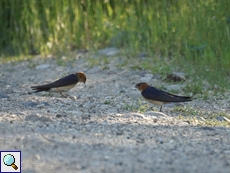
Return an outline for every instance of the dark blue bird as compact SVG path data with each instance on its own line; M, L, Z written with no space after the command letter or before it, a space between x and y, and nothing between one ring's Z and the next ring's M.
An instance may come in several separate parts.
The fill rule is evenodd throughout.
M40 92L44 91L53 92L57 92L61 94L62 96L67 97L61 93L66 92L74 87L78 82L82 82L85 83L86 81L86 77L84 73L82 72L77 72L64 77L54 82L48 84L36 86L31 86L32 89L37 91L34 92Z
M151 103L152 103L158 106L162 106L160 108L161 113L162 111L162 109L163 105L172 102L185 102L192 101L192 98L187 96L178 96L167 92L156 88L148 85L147 83L137 83L135 87L139 90L144 98Z

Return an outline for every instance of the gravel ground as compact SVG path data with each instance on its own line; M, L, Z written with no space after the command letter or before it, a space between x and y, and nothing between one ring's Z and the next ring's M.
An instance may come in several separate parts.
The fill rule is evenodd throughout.
M58 66L56 60L51 56L45 60L39 57L18 63L8 63L0 66L0 142L1 150L22 150L22 172L27 173L50 172L75 172L94 172L163 172L195 172L224 173L230 172L230 127L199 127L195 124L178 119L178 113L173 110L175 105L171 104L164 107L164 113L155 112L150 109L143 113L137 113L123 108L127 105L138 104L137 99L141 97L139 91L133 87L137 82L148 82L153 85L161 80L145 71L117 70L116 65L122 61L115 58L107 64L104 70L101 65L90 68L88 61L84 58L77 58L73 61L67 62L66 66ZM86 84L79 84L68 93L73 97L64 98L59 94L38 93L28 94L32 85L47 83L71 73L82 71L87 75ZM208 103L198 99L190 103L185 103L176 105L182 107L190 104L195 109L205 112L219 111L229 113L229 100L214 100ZM141 100L142 105L148 102Z

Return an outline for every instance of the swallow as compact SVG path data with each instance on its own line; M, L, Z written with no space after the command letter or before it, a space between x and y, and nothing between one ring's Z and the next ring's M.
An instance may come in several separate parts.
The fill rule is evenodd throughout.
M152 86L150 86L146 83L139 83L134 87L136 88L140 91L141 91L142 96L148 101L158 106L162 106L160 108L160 112L162 112L163 105L172 102L185 102L192 101L192 98L187 96L178 96L167 92L156 88Z
M71 89L79 82L83 82L85 85L86 79L86 77L84 73L82 72L78 72L69 75L57 80L57 81L48 84L36 86L31 86L32 90L36 90L35 93L38 92L46 91L51 92L56 92L61 94L62 96L66 97L68 96L63 95L63 92L66 92Z

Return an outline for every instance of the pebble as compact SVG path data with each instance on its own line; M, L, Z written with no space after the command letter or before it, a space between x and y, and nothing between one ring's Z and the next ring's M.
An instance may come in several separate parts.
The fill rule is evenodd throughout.
M169 91L174 90L179 90L177 91L183 90L181 89L185 87L185 85L169 85L165 87L167 88L166 89Z
M102 70L100 66L94 66L92 69L88 70L89 75L90 74L94 74L100 72Z
M25 117L25 121L30 121L34 122L39 121L43 122L52 121L50 118L42 116L40 117L36 115L29 115Z
M122 135L124 132L122 130L118 130L117 132L116 130L116 135Z
M202 127L197 128L203 130L209 130L211 131L216 130L214 128L206 126Z
M136 99L142 97L140 92L138 90L134 91L130 90L132 91L128 90L127 89L126 94L129 98Z
M148 53L144 52L142 52L137 56L140 58L144 58L148 56Z
M94 103L85 103L83 106L83 108L89 109L96 106Z
M11 98L9 96L0 92L0 98Z
M183 72L178 72L174 71L173 74L182 78L185 79L185 73Z
M202 117L197 116L196 119L198 120L205 121L205 119L206 118Z
M170 118L170 117L162 112L148 111L144 113L145 116L150 115L148 116L159 117L157 118L163 117Z
M216 120L221 121L226 121L230 123L230 120L228 118L221 116L220 116L216 118Z
M108 109L109 106L107 105L102 105L99 107L103 110Z
M61 114L57 114L56 116L57 118L61 118L63 116Z
M125 118L133 118L131 117L136 118L141 118L142 119L146 117L143 115L144 114L130 112L130 113L125 114L124 117Z
M35 107L39 104L32 101L28 101L26 102L21 102L22 105L28 107Z
M86 120L90 119L91 115L89 114L85 114L80 117L84 120Z
M41 65L36 66L36 70L43 70L51 66L48 64L43 64Z
M121 52L120 51L118 48L113 47L109 47L107 48L103 48L105 49L98 50L98 54L99 53L103 55L110 56L115 55Z

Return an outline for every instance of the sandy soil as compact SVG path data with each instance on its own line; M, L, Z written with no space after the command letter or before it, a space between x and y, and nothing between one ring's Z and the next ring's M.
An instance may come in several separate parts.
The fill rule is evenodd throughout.
M8 63L0 66L0 150L9 150L22 151L22 173L66 172L71 173L80 172L111 172L153 172L162 173L169 172L226 173L230 172L230 129L226 127L199 127L189 122L184 122L178 118L178 113L173 110L174 105L170 104L163 109L165 114L150 110L144 113L138 113L125 109L126 105L138 104L137 99L141 97L140 92L133 87L143 79L150 79L149 84L160 81L146 71L117 70L116 65L121 62L117 60L110 61L106 69L102 70L101 66L90 67L85 58L78 58L64 66L58 66L56 60L51 57L45 60L38 57L32 60L15 63ZM33 94L28 94L32 85L47 83L71 73L82 71L87 75L87 81L85 85L81 83L67 93L73 97L65 98L58 94L39 93ZM203 111L229 111L229 107L218 105L219 101L206 102L198 99L190 103L178 104L183 107L188 104ZM143 105L148 102L141 100ZM224 102L229 103L229 99Z

